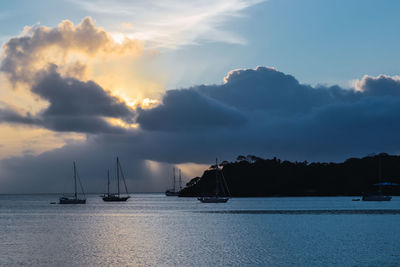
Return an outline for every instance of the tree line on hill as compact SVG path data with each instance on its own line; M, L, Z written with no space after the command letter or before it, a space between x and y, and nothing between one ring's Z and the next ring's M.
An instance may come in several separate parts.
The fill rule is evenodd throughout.
M298 162L282 161L276 158L270 159L265 159L251 155L245 156L238 156L235 162L224 161L218 166L222 167L222 172L229 190L230 196L235 197L293 196L359 196L366 192L376 191L378 187L373 184L384 182L400 183L400 156L382 154L358 158L350 158L341 163L307 162ZM202 176L191 179L180 193L180 197L190 197L214 195L216 186L216 171L214 165L204 172ZM385 186L383 192L390 195L400 195L400 186ZM380 174L383 179L379 180Z

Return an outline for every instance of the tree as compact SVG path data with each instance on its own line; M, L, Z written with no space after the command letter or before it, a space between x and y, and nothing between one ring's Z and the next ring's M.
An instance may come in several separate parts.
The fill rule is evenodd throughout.
M186 186L189 187L194 186L200 179L200 177L196 177L192 179L187 183L186 182Z
M237 161L246 161L246 157L242 155L240 155L237 157Z
M262 158L252 155L247 155L246 159L248 159L246 160L252 163L254 163L258 161L262 160Z
M219 165L223 167L229 164L229 162L225 160L223 161L219 164Z

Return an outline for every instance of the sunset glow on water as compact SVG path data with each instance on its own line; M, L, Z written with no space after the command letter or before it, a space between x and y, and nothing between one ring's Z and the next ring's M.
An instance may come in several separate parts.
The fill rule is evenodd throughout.
M279 265L288 266L311 265L338 265L342 266L367 265L396 265L400 259L398 252L398 240L400 236L397 225L400 215L352 214L345 215L325 214L264 214L250 211L297 210L385 210L397 208L400 200L397 196L390 203L378 203L352 202L351 197L301 198L259 198L231 199L227 204L202 204L194 198L166 197L160 194L134 194L127 203L104 203L97 195L89 195L87 205L78 206L50 205L57 197L56 195L28 195L0 196L0 232L3 240L0 246L0 265L39 265L43 266L66 265L82 266L117 265L135 266L139 265L158 266L176 265L185 266L216 266ZM379 248L370 253L370 248L377 244ZM228 213L234 211L247 211L248 213Z

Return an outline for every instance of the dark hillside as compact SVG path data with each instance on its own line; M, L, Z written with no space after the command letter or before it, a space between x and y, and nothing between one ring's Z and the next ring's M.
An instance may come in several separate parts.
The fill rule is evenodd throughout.
M400 156L393 156L382 153L378 155L361 158L351 158L342 163L325 163L313 162L315 163L282 161L276 158L270 159L264 159L253 156L239 156L237 162L223 162L221 165L223 166L222 170L232 196L237 197L278 196L327 196L346 195L353 196L360 195L364 192L369 192L378 189L372 185L379 182L379 158L381 159L382 173L382 181L400 183ZM191 180L181 192L180 196L185 197L191 197L203 195L212 195L215 187L215 171L210 169L205 171L201 178L197 177ZM385 187L384 192L391 195L400 195L400 187Z

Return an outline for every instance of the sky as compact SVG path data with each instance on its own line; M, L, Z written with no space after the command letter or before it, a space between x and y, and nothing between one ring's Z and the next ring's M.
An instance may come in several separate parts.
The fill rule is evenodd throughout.
M107 168L115 171L115 157L119 156L126 173L130 190L134 192L164 191L170 186L173 166L181 168L185 181L202 173L216 158L232 161L239 155L253 155L303 161L338 161L380 152L399 154L400 64L400 36L396 33L400 25L398 1L243 0L157 1L49 0L20 1L0 1L0 182L0 193L32 193L69 191L72 172L72 161L77 161L78 171L88 192L102 192L106 187Z

